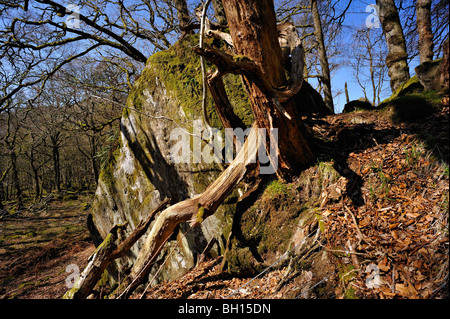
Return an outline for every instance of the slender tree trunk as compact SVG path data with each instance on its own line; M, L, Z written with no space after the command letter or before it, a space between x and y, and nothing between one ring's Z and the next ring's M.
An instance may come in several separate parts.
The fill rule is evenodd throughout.
M317 4L317 0L311 0L311 9L313 18L314 26L314 32L316 40L318 44L318 49L319 59L321 67L321 76L323 87L324 97L324 101L328 109L334 114L334 108L331 87L331 78L329 66L324 39L321 21Z
M15 152L12 148L10 151L11 166L13 183L16 193L16 197L18 201L18 209L24 208L23 207L23 196L18 175L17 161L17 157Z
M425 62L433 60L433 48L434 48L432 27L431 22L431 0L417 0L416 5L417 25L417 29L419 36L419 48L420 62L421 64Z
M346 99L346 103L350 103L348 102L350 101L349 96L347 82L345 82L344 90L345 92Z
M179 23L180 28L187 34L192 34L194 30L186 28L190 25L191 20L189 12L187 5L186 0L174 0L174 2L175 8L177 12L177 16Z
M8 195L7 191L6 189L6 193L3 185L3 182L6 178L11 167L11 165L9 165L5 170L0 177L0 209L4 209L4 207L2 203L2 201L7 199Z
M30 165L33 172L33 175L35 187L35 200L36 202L39 198L40 194L40 187L39 178L38 169L35 164L35 162L34 149L32 148L30 152Z
M389 53L386 58L386 64L388 68L388 74L390 77L390 84L392 92L394 92L404 83L409 80L410 76L407 60L408 56L407 54L406 43L398 12L394 0L376 0L379 10L379 16L383 31L386 40Z
M52 156L54 168L54 171L55 185L58 193L59 192L61 191L61 180L60 163L59 148L58 146L54 144L52 147Z
M91 139L91 153L90 155L92 170L94 174L94 181L95 185L97 185L99 177L99 169L98 164L95 157L96 153L96 141L95 136L91 136L90 141Z
M370 76L372 87L373 94L372 105L375 105L376 101L377 92L375 81L375 76L374 61L372 51L372 45L371 43L369 34L366 34L367 40L367 44L369 59L369 68Z
M222 0L212 0L213 8L214 6L215 15L217 22L219 25L223 25L223 26L227 25L227 21L225 13L223 6Z

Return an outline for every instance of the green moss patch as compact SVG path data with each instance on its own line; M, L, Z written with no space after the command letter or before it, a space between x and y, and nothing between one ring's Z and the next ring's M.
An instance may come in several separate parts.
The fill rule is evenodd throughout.
M384 108L388 113L391 119L394 123L409 122L418 122L423 121L423 119L431 115L439 110L441 97L434 91L426 91L419 94L416 93L398 97L389 101L384 107Z
M157 52L148 59L147 66L144 70L134 86L127 103L137 109L142 107L143 99L142 92L146 88L151 94L159 80L167 90L179 103L187 117L191 120L202 117L201 103L202 105L202 77L200 61L200 57L194 53L193 49L198 43L198 35L192 35L184 38L176 43L168 50ZM243 120L246 125L250 126L253 120L250 105L239 76L235 75L227 75L224 79L225 89L236 114ZM219 128L223 127L215 111L214 103L209 93L208 95L207 102L207 112L213 126ZM212 39L206 39L206 43L220 47L222 42ZM215 69L214 65L207 63L207 69Z
M380 107L387 104L388 103L398 97L413 93L417 93L422 92L424 88L423 87L420 83L418 78L415 74L415 76L411 77L408 81L401 85L390 97L386 99L381 102Z

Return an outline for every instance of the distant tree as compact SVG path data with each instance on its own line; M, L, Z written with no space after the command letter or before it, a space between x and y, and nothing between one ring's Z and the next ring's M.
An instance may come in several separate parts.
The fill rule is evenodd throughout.
M387 74L387 68L385 64L384 58L387 54L385 45L382 40L382 34L379 34L375 28L370 29L365 27L355 31L352 40L352 45L349 46L350 50L349 55L350 66L353 70L357 82L363 91L365 99L369 100L366 87L370 86L372 93L372 105L380 104L380 95L382 91L385 78Z
M12 184L15 190L15 194L17 201L17 208L21 210L24 206L23 201L23 193L22 188L19 177L19 159L18 161L19 145L18 141L19 137L20 123L28 114L21 112L20 113L13 109L7 109L6 113L7 115L5 136L2 139L9 157L10 168L11 174L11 178Z
M185 0L168 0L134 1L130 0L110 1L103 0L95 1L81 0L75 5L66 5L58 0L28 0L24 1L3 1L0 5L1 22L0 39L0 75L2 79L0 90L0 112L7 101L24 88L30 88L38 84L44 84L53 75L74 60L101 52L118 57L127 57L144 65L149 54L168 48L173 42L173 37L180 29L179 24L187 23ZM177 12L181 20L178 24Z
M314 1L308 0L288 1L284 0L276 2L277 10L277 19L280 21L293 21L295 25L300 31L300 37L303 43L305 50L306 61L304 75L306 81L313 78L317 79L318 84L317 90L324 95L324 100L330 112L334 113L334 107L331 83L331 79L333 72L343 65L338 57L343 52L343 46L339 43L344 20L349 7L352 1L334 1L330 0L324 1Z
M320 16L318 7L317 0L311 0L311 10L313 19L314 27L314 32L317 43L319 58L321 69L321 82L323 86L324 98L325 103L330 112L334 114L334 109L332 93L331 88L331 78L330 71L324 38L324 36L322 28L322 24Z

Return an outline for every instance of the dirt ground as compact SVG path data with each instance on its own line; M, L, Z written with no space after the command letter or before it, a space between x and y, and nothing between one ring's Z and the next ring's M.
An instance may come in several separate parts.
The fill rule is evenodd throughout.
M381 299L448 298L449 248L448 226L449 194L449 144L448 99L442 111L420 122L395 124L390 121L388 115L367 111L336 115L308 123L317 136L323 138L318 147L319 160L332 163L341 176L327 191L345 194L337 201L329 200L326 193L321 208L323 227L320 248L312 254L318 263L326 257L334 266L322 272L300 271L290 272L288 263L280 264L257 277L238 278L221 271L222 257L207 259L179 279L150 288L144 293L138 291L130 298L374 298ZM67 267L82 272L94 248L85 223L92 197L87 195L65 201L56 199L21 212L3 214L0 218L0 298L60 298L67 290L67 283L73 276ZM375 274L380 281L370 280ZM297 181L291 182L295 190ZM367 282L374 284L369 288Z
M71 281L77 270L81 272L86 265L88 258L95 248L91 240L86 225L87 209L92 199L88 194L75 199L63 200L52 200L48 198L47 202L13 214L3 214L0 220L0 298L39 299L51 299L60 298L68 289L66 283Z

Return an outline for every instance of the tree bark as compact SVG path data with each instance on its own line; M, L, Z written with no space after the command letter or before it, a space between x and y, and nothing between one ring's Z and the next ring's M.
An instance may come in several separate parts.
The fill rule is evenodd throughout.
M6 178L10 169L11 169L11 163L4 171L0 177L0 210L4 209L3 203L1 202L7 198L7 191L5 195L5 192L3 186L3 182Z
M35 185L35 201L37 201L39 199L40 195L40 187L39 178L38 169L35 164L34 148L33 150L33 147L30 151L30 165L33 172L34 181Z
M21 209L24 207L23 202L23 195L18 174L17 161L17 156L15 150L12 148L10 148L10 152L11 168L13 184L16 192L16 197L18 201L17 208L17 209Z
M284 69L282 65L282 53L278 41L276 19L273 2L269 0L258 1L254 0L250 1L226 0L223 3L226 14L230 32L236 53L244 56L254 62L259 69L263 78L274 88L280 87L286 84ZM298 170L313 157L306 138L305 128L298 115L298 106L290 99L282 107L293 120L290 120L282 114L277 106L277 97L273 97L253 78L243 74L244 85L248 92L254 117L259 128L265 128L268 133L274 128L278 128L278 176L284 178ZM268 144L265 149L269 149Z
M186 0L174 0L174 5L177 12L177 16L180 28L185 34L192 34L193 30L187 27L190 25L191 20L189 12L187 5Z
M386 64L388 68L388 74L390 77L390 84L392 92L394 92L404 83L409 80L410 76L407 60L408 56L407 54L406 43L398 12L394 0L377 0L376 3L379 9L379 16L383 31L386 40L389 53L386 58Z
M97 185L99 177L99 165L96 159L96 150L97 146L96 143L96 139L95 135L93 135L90 137L91 151L90 157L92 169L94 176L94 184Z
M212 0L213 7L215 12L215 17L219 25L225 26L227 25L227 21L225 13L222 2L222 0Z
M316 40L318 44L318 49L319 59L321 67L321 79L323 87L324 97L324 101L327 107L331 112L331 114L334 114L334 107L331 88L331 78L328 60L326 50L321 22L318 8L316 0L311 0L311 8L314 24L314 33Z
M55 184L56 186L57 192L61 192L61 179L60 164L59 147L57 146L53 146L52 151L52 155L54 167Z
M433 39L433 35L431 23L431 0L417 0L416 5L417 25L417 29L419 36L419 47L420 63L428 62L433 60L433 50L434 46Z
M345 91L346 103L349 103L350 102L348 90L347 82L345 82L344 91Z
M233 108L230 102L226 93L222 77L217 77L212 74L208 74L207 79L207 83L215 104L215 109L218 115L221 122L225 128L240 128L244 129L245 125L241 119L234 113Z

